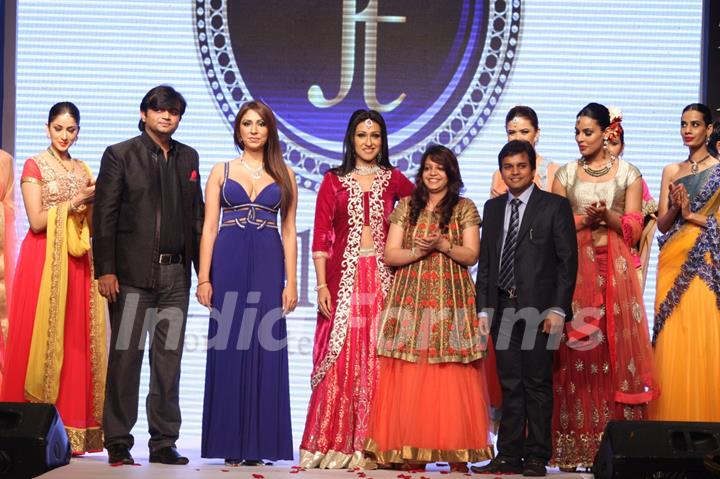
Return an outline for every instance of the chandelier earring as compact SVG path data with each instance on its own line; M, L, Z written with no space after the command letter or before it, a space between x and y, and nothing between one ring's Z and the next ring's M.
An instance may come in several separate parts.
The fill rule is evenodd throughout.
M376 162L379 164L381 162L382 158L382 154L380 153L379 152L376 158Z

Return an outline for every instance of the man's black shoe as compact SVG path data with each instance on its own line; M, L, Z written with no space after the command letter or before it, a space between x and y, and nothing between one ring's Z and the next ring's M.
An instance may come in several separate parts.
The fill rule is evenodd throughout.
M531 457L526 459L523 465L522 472L523 476L530 477L542 477L546 476L546 472L545 461L538 458Z
M134 460L131 454L130 454L128 446L123 444L115 444L107 447L108 455L108 463L115 465L116 464L121 464L130 465L134 464Z
M471 470L476 473L485 474L509 473L518 474L523 473L523 468L521 460L512 460L499 456L492 459L486 466L471 466Z
M188 458L180 455L174 446L167 446L169 447L162 448L156 451L151 451L149 457L149 463L159 463L171 465L184 465L188 464L189 460Z

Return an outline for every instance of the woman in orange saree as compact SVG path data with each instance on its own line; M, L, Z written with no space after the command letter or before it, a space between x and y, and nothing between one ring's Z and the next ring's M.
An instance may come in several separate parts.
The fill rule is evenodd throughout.
M658 260L654 331L655 359L662 395L650 408L651 418L659 420L720 422L720 381L720 260L720 162L707 148L708 139L715 147L718 142L717 132L713 133L710 108L701 104L690 104L683 111L681 122L681 135L690 152L687 160L666 166L663 172L659 208L658 229L664 234L659 238L660 250Z

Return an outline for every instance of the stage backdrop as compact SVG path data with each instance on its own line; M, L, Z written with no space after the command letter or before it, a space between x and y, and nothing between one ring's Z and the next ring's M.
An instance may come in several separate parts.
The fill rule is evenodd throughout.
M579 157L573 134L575 114L586 103L593 100L623 108L627 145L625 158L639 167L656 196L663 165L686 157L678 132L681 108L698 98L702 1L647 0L641 1L568 2L564 0L405 1L397 0L296 1L140 0L18 0L17 109L17 164L48 146L43 128L50 105L63 99L75 102L82 112L82 130L72 153L90 164L95 173L104 147L136 135L140 99L151 86L169 82L185 95L189 106L175 137L199 150L203 180L213 164L235 158L230 122L241 101L261 97L277 111L287 160L297 172L301 187L298 216L300 305L288 320L293 429L296 448L302 433L308 396L315 311L310 244L317 185L323 171L338 161L342 136L350 111L368 106L382 110L389 123L392 160L411 177L425 144L436 141L452 147L460 156L465 192L481 208L488 195L498 150L505 142L504 115L514 104L530 104L539 114L542 132L538 150L546 158L561 164ZM182 382L183 437L187 440L200 432L208 312L193 303L188 323ZM649 272L645 300L651 316L655 268ZM137 432L141 444L146 428L142 402Z

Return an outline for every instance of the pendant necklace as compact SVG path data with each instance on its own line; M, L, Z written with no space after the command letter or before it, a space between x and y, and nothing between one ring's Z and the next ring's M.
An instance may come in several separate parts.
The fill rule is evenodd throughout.
M699 169L699 165L705 161L710 157L709 153L706 155L701 159L697 161L693 161L692 159L688 158L687 160L691 165L691 172L694 176L698 173Z
M240 161L244 168L248 170L250 172L251 176L254 180L257 180L261 178L264 170L262 163L261 163L259 167L255 168L250 167L246 162L243 156L240 160Z

